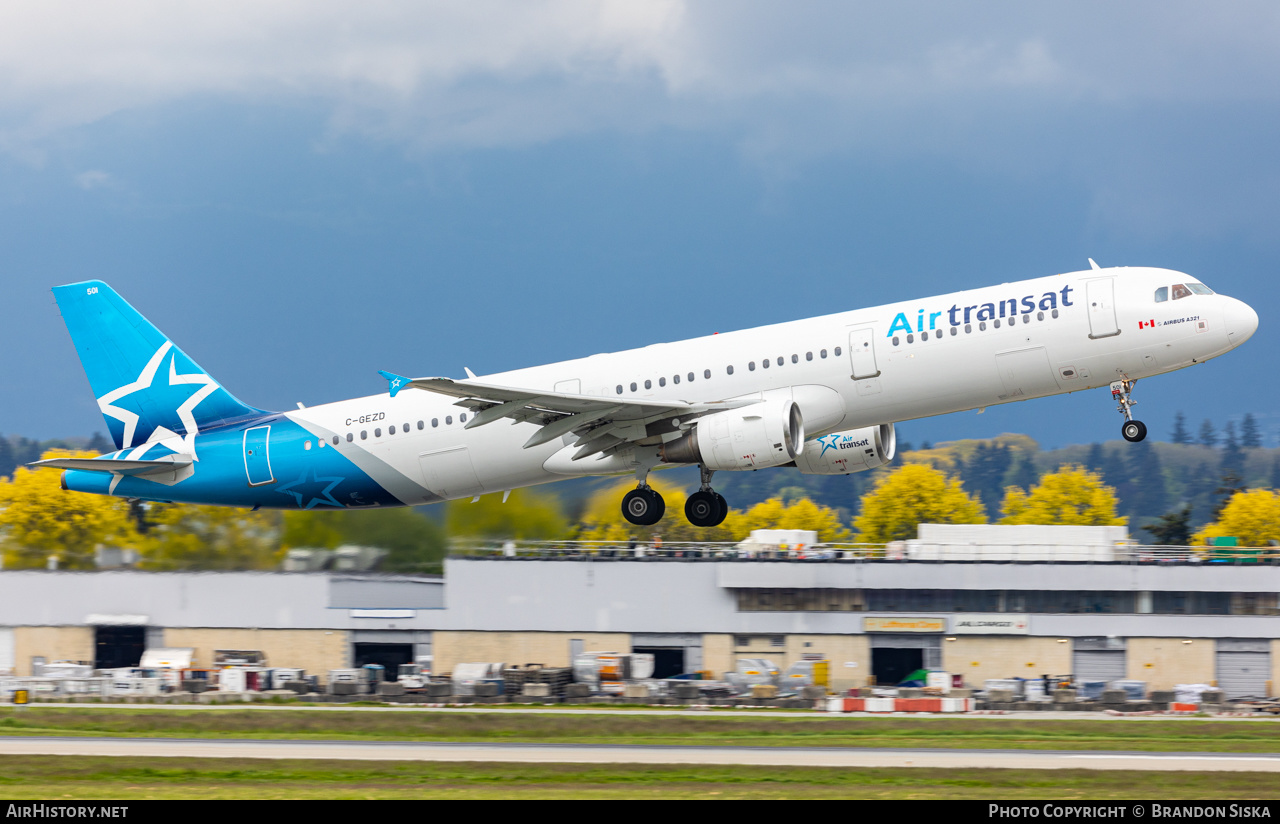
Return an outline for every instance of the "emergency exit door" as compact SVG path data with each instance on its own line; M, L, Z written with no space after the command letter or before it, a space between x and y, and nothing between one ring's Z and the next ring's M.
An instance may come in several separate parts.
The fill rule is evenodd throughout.
M855 381L877 377L881 374L877 365L874 347L874 327L867 326L851 330L849 340L849 350L851 362L852 377Z
M244 434L243 448L246 472L249 485L254 486L270 483L274 481L269 459L269 434L270 426L262 426L246 430Z
M1088 306L1091 340L1117 335L1120 331L1117 321L1114 299L1114 278L1103 278L1086 282L1086 299Z

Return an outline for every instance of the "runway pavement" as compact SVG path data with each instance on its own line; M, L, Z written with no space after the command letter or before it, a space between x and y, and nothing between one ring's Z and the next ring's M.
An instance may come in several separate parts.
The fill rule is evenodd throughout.
M368 742L47 737L16 737L0 736L0 755L84 755L95 756L369 760L540 763L625 763L850 767L977 768L1280 772L1280 755L1243 755L1200 753L1090 752L1011 750L988 750L714 747Z

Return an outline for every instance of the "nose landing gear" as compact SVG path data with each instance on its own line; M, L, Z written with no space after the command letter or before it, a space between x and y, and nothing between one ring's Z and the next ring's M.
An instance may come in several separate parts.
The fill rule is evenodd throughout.
M1133 419L1131 409L1137 403L1131 399L1132 390L1137 381L1128 378L1110 383L1113 399L1118 403L1117 410L1125 416L1125 422L1122 426L1122 435L1127 442L1139 442L1145 439L1148 430L1144 423Z
M724 497L710 488L710 480L715 470L709 470L701 466L701 490L690 495L686 502L685 509L686 517L692 525L702 527L714 527L722 523L728 514L728 505Z

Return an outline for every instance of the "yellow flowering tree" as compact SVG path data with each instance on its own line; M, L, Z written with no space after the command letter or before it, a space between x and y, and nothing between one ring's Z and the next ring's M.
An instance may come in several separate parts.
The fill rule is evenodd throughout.
M59 471L18 467L10 479L0 479L0 532L5 568L43 568L49 556L57 556L59 567L67 569L93 569L95 551L98 546L138 548L140 539L129 516L129 505L124 499L61 490ZM49 450L42 458L94 458L97 453L66 450Z
M879 543L914 538L920 523L950 523L975 524L987 522L985 510L977 498L965 492L959 479L950 479L942 472L926 464L908 463L882 476L873 489L862 498L861 511L853 523L859 543Z
M1099 476L1078 465L1061 467L1057 472L1044 475L1036 486L1028 493L1017 487L1008 487L1002 505L1002 524L1095 525L1124 525L1127 519L1116 514L1117 502L1114 489L1104 484Z
M732 540L739 541L745 539L755 529L792 529L817 531L818 541L823 543L846 542L852 539L848 528L841 523L835 510L818 504L807 498L799 498L786 505L781 497L774 497L757 504L747 511L731 511L723 526L730 534Z
M1205 526L1193 536L1193 543L1203 544L1216 537L1237 537L1239 545L1252 547L1267 546L1271 540L1280 540L1280 492L1266 489L1236 491L1222 510L1218 520Z

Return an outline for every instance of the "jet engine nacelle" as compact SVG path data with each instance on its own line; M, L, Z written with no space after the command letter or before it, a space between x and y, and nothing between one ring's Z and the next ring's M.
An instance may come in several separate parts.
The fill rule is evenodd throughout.
M805 442L803 417L798 405L790 399L774 399L740 408L714 413L698 419L694 427L680 437L662 446L662 460L667 463L700 463L710 470L744 470L783 465L798 459Z
M832 475L853 473L875 468L887 464L894 456L896 448L896 436L893 424L883 425L832 433L806 442L803 451L795 460L795 464L802 474Z

